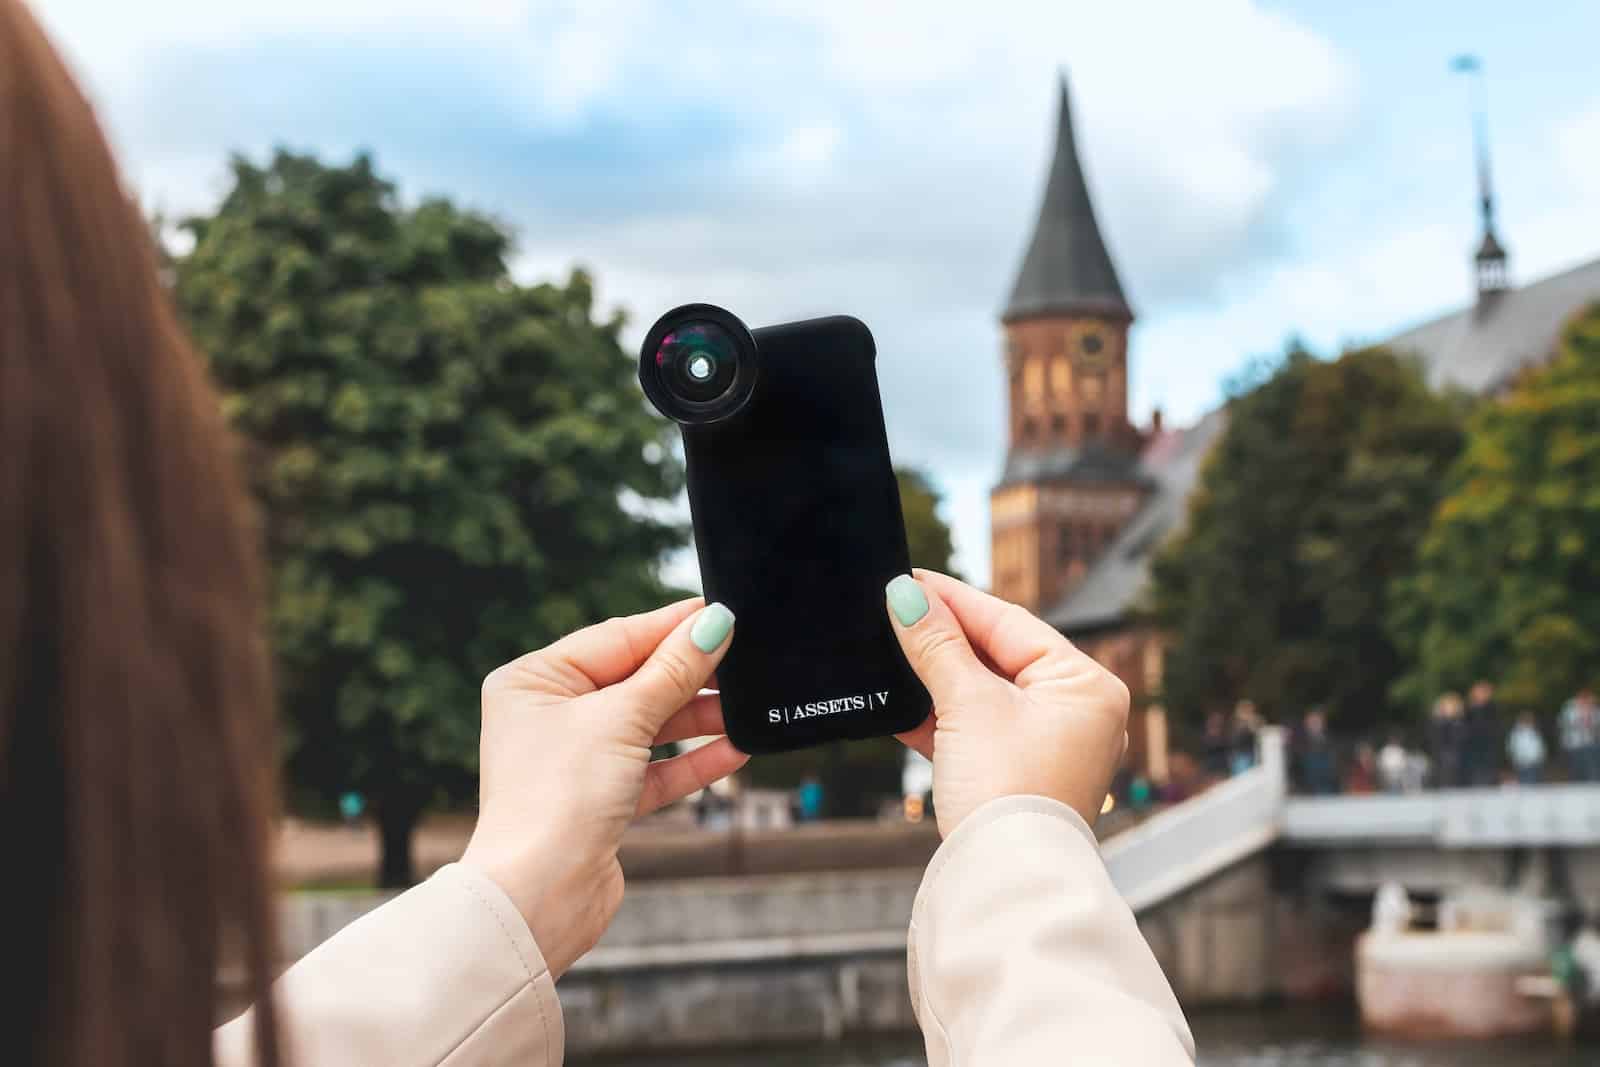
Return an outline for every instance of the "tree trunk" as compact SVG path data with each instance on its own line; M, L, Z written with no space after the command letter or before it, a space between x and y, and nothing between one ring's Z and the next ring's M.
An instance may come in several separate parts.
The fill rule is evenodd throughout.
M412 851L413 834L420 817L422 805L409 798L395 797L384 799L377 804L375 813L380 836L380 856L378 874L379 888L408 888L416 882Z

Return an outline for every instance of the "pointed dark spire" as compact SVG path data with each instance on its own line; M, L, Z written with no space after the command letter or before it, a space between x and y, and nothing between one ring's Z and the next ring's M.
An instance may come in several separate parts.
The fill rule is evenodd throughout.
M1472 116L1482 234L1479 246L1474 256L1474 275L1480 308L1484 308L1489 297L1510 288L1508 256L1496 233L1494 200L1481 61L1475 55L1461 55L1452 60L1452 70L1468 76Z
M1067 81L1064 73L1061 80L1057 139L1048 181L1036 225L1002 320L1006 322L1043 314L1100 314L1130 319L1133 315L1098 227L1075 142Z

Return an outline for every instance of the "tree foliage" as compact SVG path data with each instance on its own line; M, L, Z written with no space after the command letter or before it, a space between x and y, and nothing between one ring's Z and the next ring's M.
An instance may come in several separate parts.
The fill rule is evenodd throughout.
M1164 668L1165 700L1176 713L1190 719L1248 696L1278 717L1293 715L1316 703L1327 706L1340 729L1368 728L1389 712L1389 687L1401 669L1401 658L1384 624L1392 578L1409 573L1448 467L1461 448L1462 401L1430 393L1414 364L1376 347L1326 361L1292 350L1274 374L1230 402L1227 429L1202 473L1186 529L1155 561L1151 606L1174 640Z
M590 283L580 271L563 284L519 285L508 274L509 236L495 221L436 199L406 207L364 156L343 167L279 151L265 167L235 159L230 190L214 214L186 222L194 247L174 260L176 296L224 391L226 412L242 436L272 568L272 636L280 668L290 781L301 799L324 800L350 788L367 793L385 831L387 882L409 874L404 845L420 807L437 797L469 791L476 763L479 684L492 667L595 619L659 604L658 559L683 540L682 532L624 503L672 498L682 481L661 421L646 412L620 341L621 317L596 322Z
M895 472L898 485L912 566L953 574L953 542L950 527L937 513L942 501L941 496L928 477L920 471L910 468L897 468Z
M1418 573L1398 584L1391 620L1395 637L1415 663L1395 689L1400 698L1418 704L1443 689L1459 688L1480 677L1500 680L1503 701L1551 710L1581 685L1600 682L1600 304L1572 320L1551 365L1529 374L1500 402L1485 405L1471 420L1468 446L1448 477L1448 489L1422 545Z

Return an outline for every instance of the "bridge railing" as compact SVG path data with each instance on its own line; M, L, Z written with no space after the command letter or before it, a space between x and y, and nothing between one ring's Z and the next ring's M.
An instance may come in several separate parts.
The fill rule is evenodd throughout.
M1589 783L1444 790L1422 793L1377 796L1294 798L1287 803L1282 833L1286 840L1309 845L1340 845L1358 843L1392 845L1425 844L1442 848L1490 848L1530 846L1591 846L1600 844L1600 787Z
M1288 778L1284 731L1271 727L1261 730L1259 765L1208 789L1204 793L1148 819L1135 828L1106 840L1101 851L1115 884L1136 912L1154 905L1267 846L1278 836L1283 822Z
M1456 853L1522 847L1600 847L1600 785L1583 784L1490 787L1389 795L1309 797L1289 796L1285 731L1269 727L1260 731L1260 764L1103 842L1102 854L1115 884L1136 912L1153 906L1279 840L1301 846L1349 851L1366 845L1402 849L1412 845Z

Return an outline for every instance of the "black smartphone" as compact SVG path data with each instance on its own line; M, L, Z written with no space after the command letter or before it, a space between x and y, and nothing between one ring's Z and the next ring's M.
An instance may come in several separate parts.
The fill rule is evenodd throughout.
M690 304L665 313L648 332L641 350L639 379L653 405L681 426L695 541L706 599L725 603L736 616L735 634L717 675L728 736L743 752L764 753L906 731L922 722L930 710L930 698L904 658L887 617L884 590L888 580L910 569L898 488L890 459L877 379L875 345L869 329L856 318L836 316L749 330L734 314L709 304Z

